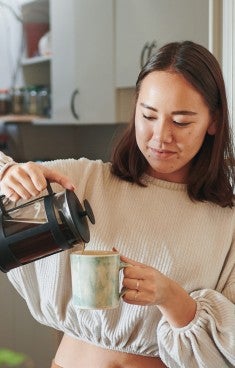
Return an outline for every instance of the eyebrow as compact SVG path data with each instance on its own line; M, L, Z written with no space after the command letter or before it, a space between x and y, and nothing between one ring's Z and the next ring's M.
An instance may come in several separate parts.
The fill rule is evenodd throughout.
M145 108L146 108L155 112L158 112L158 110L146 104L141 102L140 105Z
M177 111L172 111L171 115L197 115L197 113L193 111L187 110L179 110ZM159 111L155 108L148 105L144 103L140 103L141 106L150 110L155 111L153 112L157 112Z

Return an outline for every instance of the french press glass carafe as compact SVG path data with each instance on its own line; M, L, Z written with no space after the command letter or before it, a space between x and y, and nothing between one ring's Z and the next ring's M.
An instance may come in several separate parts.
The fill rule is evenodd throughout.
M49 183L47 189L48 195L42 196L18 206L8 209L4 205L4 196L0 196L0 271L7 272L12 269L73 247L76 245L80 250L84 248L84 243L88 243L90 239L90 235L87 218L94 224L95 220L93 213L88 201L84 199L84 209L73 191L68 190L58 193L54 193Z

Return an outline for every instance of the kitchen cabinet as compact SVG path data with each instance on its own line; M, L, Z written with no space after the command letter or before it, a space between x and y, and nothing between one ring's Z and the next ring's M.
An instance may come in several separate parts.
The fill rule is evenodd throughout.
M51 15L52 37L53 53L52 74L53 116L53 120L69 122L98 123L110 123L115 121L115 102L113 48L113 1L107 0L100 0L96 1L92 0L51 0Z
M27 20L39 22L44 22L48 20L51 33L52 55L48 57L38 57L23 60L24 75L27 83L49 83L51 91L51 122L74 123L111 123L115 121L115 104L113 46L113 1L103 0L96 1L90 0L36 0L28 1L22 5L23 21Z
M26 85L30 85L45 84L50 86L51 82L50 67L51 55L44 56L32 55L34 56L28 54L29 49L29 45L35 43L36 30L31 27L35 26L46 25L48 29L50 26L50 21L49 0L22 0L22 15L24 31L25 41L24 55L21 63L23 70L24 79Z
M200 43L206 47L209 45L209 0L147 0L115 0L115 25L116 63L116 88L134 87L141 66L141 62L144 63L152 52L167 42L176 41L181 41L187 39Z
M40 116L40 120L42 118L49 117L51 113L50 102L51 76L51 54L39 55L38 52L38 43L41 37L47 33L50 27L50 17L49 0L33 0L21 1L22 16L24 33L24 51L21 63L24 80L24 88L18 88L13 92L12 99L12 114L20 114Z

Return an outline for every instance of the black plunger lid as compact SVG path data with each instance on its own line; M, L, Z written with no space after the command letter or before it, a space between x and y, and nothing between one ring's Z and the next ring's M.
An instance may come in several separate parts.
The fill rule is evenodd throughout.
M66 219L70 228L74 235L77 240L83 239L82 240L87 243L90 241L90 233L88 225L87 216L92 224L96 223L95 222L95 218L92 210L88 201L84 199L84 210L79 200L73 191L67 190L65 192L65 198L67 203L68 212L66 215Z

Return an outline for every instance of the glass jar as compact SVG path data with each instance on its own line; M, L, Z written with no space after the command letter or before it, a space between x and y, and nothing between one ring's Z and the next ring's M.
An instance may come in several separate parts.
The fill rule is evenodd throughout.
M50 96L50 91L48 87L44 86L40 88L38 92L38 115L44 117L48 117L48 119L51 115L51 111Z
M6 115L10 113L11 105L11 99L10 95L9 90L5 89L0 89L0 115Z
M13 88L11 92L12 108L12 113L18 115L24 114L24 92L23 88L19 88L17 87L18 88Z
M25 94L24 92L25 98L25 112L30 115L37 115L38 111L38 94L37 87L35 86L29 86L25 88Z

